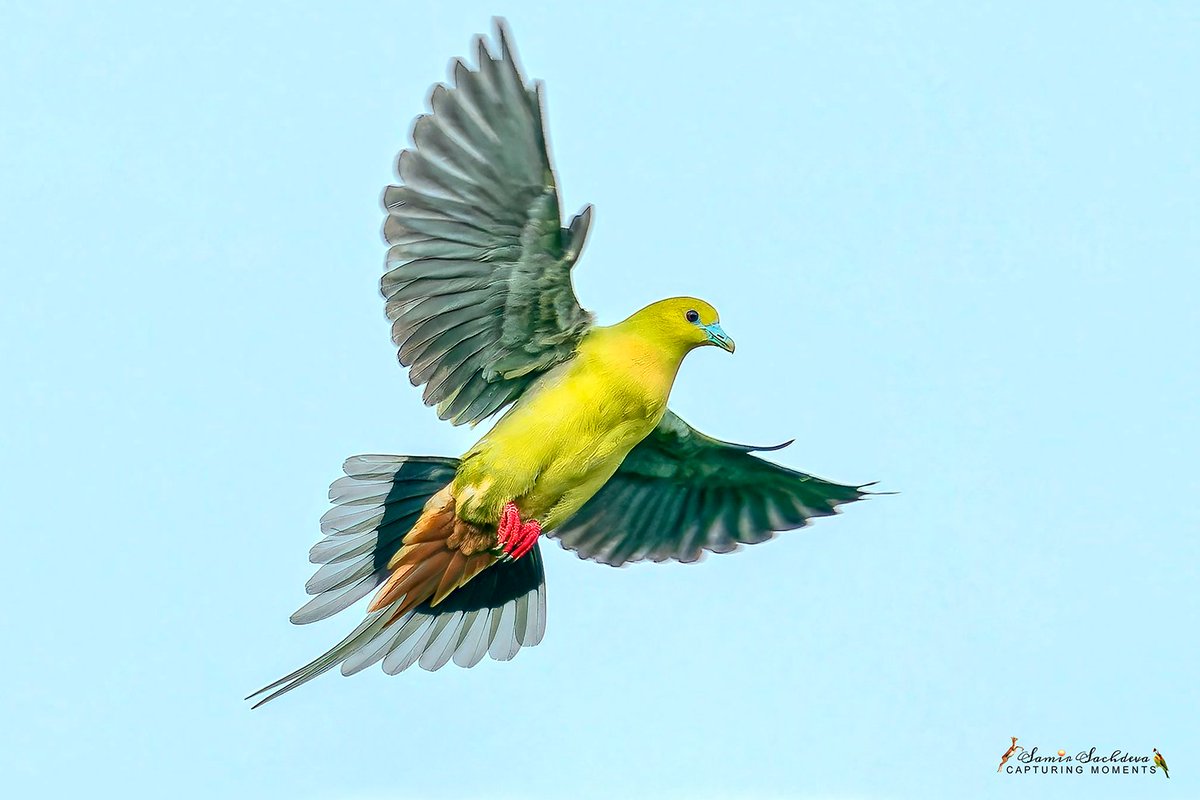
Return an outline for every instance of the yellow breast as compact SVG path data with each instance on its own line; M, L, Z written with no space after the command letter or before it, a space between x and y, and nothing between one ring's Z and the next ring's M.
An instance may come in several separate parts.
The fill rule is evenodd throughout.
M611 476L631 449L659 424L680 362L639 338L611 328L597 328L584 338L575 357L546 375L464 456L454 487L460 515L476 523L495 523L505 503L515 501L525 518L537 518L548 531L579 509Z

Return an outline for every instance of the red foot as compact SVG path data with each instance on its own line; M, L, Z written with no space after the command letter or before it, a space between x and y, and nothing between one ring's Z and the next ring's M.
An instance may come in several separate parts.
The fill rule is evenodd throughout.
M515 560L520 558L531 550L541 533L541 526L535 519L522 523L518 510L514 503L509 502L504 507L497 529L497 538L506 560Z

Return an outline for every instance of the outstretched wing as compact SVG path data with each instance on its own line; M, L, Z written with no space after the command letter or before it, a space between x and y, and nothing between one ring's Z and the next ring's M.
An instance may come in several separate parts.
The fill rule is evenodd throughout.
M432 113L417 117L412 134L413 146L399 154L398 169L402 185L387 187L382 201L388 213L383 233L390 246L381 287L400 359L415 386L425 385L423 401L435 406L440 417L456 424L479 422L515 399L540 374L570 357L593 317L578 305L569 274L581 251L592 216L589 205L563 229L559 200L544 133L540 85L527 87L519 71L502 21L496 20L501 56L493 58L482 35L477 41L479 68L472 70L459 59L452 63L452 86L435 85L430 98Z
M694 562L707 550L721 554L772 538L776 532L803 527L810 518L835 514L837 506L866 497L865 486L840 485L766 461L750 453L784 447L759 448L722 442L698 432L669 410L654 431L631 451L612 478L578 512L550 534L581 557L616 566L641 560Z

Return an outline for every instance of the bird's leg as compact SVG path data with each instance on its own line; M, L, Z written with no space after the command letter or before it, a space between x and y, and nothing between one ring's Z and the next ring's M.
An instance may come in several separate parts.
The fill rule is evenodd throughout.
M497 526L497 539L503 560L517 560L529 552L533 547L541 533L541 525L535 520L521 521L519 512L514 502L508 502L504 508Z

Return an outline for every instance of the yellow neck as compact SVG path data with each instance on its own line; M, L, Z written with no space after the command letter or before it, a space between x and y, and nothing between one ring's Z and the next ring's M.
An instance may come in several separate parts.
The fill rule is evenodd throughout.
M631 318L615 325L594 329L597 343L608 354L620 356L620 360L628 364L633 371L666 380L668 385L672 383L684 357L693 348L688 344L666 340L653 329Z
M647 352L647 358L657 359L673 373L677 370L684 357L696 346L696 342L676 337L662 324L662 320L653 315L647 313L643 310L614 325L600 329L615 337L619 337L639 352L644 348Z

